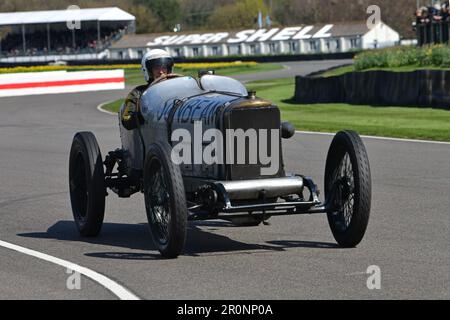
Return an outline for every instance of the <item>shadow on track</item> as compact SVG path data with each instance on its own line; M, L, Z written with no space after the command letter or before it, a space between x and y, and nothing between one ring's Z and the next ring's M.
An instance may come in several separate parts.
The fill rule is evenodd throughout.
M18 236L39 239L54 239L62 241L73 241L134 250L154 251L151 253L129 252L101 252L85 253L86 256L100 258L111 259L134 260L147 260L162 259L152 241L149 229L146 223L136 224L110 223L104 223L100 235L92 238L80 236L73 221L59 221L52 226L45 232L39 232L18 234ZM339 247L333 243L328 243L301 241L292 240L286 241L268 241L267 244L252 244L240 242L229 238L225 236L213 233L217 228L230 227L235 227L228 222L204 221L201 222L189 223L187 239L183 256L222 255L232 252L250 254L260 251L284 251L288 248L302 247L307 248L333 249ZM258 227L245 227L251 232L255 232ZM207 231L199 227L208 227Z

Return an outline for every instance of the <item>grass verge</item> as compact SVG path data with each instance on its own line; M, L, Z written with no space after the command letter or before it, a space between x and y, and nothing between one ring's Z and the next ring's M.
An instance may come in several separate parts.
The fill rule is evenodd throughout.
M124 99L119 99L112 102L106 104L102 106L102 110L103 109L107 111L118 113L119 110L121 106L124 101Z
M280 107L282 119L293 123L297 130L324 132L334 132L344 129L350 129L355 130L364 135L368 135L415 139L421 139L443 141L450 141L450 111L415 107L393 107L339 104L296 104L291 98L294 92L295 81L291 78L268 80L246 83L248 89L256 90L258 96L272 101ZM110 111L117 112L123 100L118 100L103 107Z

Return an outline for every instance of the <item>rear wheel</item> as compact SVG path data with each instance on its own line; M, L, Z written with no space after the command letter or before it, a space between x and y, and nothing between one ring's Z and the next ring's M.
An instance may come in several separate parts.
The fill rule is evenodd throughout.
M187 230L187 220L188 212L186 202L184 186L181 173L180 168L171 161L170 153L171 149L169 145L165 143L155 143L150 146L147 154L144 167L144 193L147 216L152 235L153 241L162 255L167 258L175 258L182 252L185 242Z
M75 222L79 233L84 236L97 236L101 229L104 217L106 191L103 164L100 150L95 137L91 132L79 132L74 137L70 153L69 166L69 185L72 210Z
M332 209L327 214L330 227L334 237L340 246L347 247L353 247L360 243L365 233L368 223L371 204L371 177L368 156L364 145L361 139L357 133L353 131L342 131L337 133L333 140L329 149L326 163L325 176L325 195L327 202L331 200L330 204Z

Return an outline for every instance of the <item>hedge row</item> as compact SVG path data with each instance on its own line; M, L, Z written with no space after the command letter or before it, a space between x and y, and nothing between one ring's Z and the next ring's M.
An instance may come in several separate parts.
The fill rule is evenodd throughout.
M426 66L441 67L450 67L450 46L439 45L421 47L409 46L394 47L383 49L366 51L355 56L355 70L359 71L374 68L391 68L407 66L428 67Z

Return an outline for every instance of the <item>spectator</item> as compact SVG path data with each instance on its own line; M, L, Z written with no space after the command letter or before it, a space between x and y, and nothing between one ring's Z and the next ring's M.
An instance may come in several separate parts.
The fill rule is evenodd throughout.
M81 32L77 31L75 37L75 47L73 47L72 36L66 29L56 30L52 29L50 33L51 44L50 53L48 49L47 36L47 31L37 31L26 34L26 54L33 55L43 55L55 53L61 54L64 53L74 53L93 52L104 49L114 41L117 41L123 34L124 28L110 28L105 26L101 28L100 42L97 41L98 37L98 32L95 28L91 29L85 29ZM11 56L23 55L22 33L18 33L9 33L2 40L2 51L6 52Z
M417 10L416 15L416 20L417 24L422 24L427 23L430 21L429 18L429 11L427 7L421 7L421 8Z
M450 5L450 0L448 0L442 3L437 3L432 6L426 7L422 7L416 11L415 16L416 20L413 24L413 29L417 32L419 45L441 43L449 43Z
M449 16L450 16L449 10L450 8L449 1L447 1L442 4L441 9L440 15L442 16L442 20L445 21L447 21Z
M441 11L441 5L437 3L429 10L430 16L430 20L433 21L440 21L442 20Z

